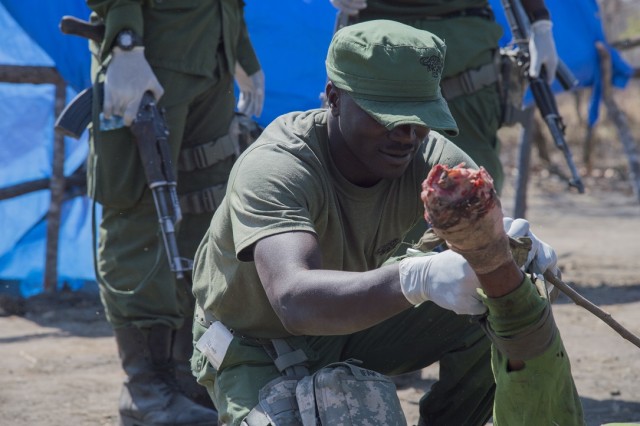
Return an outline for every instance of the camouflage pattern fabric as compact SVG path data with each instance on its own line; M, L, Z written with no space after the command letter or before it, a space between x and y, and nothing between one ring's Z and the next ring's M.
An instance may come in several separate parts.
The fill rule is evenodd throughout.
M332 425L368 425L403 426L407 424L397 394L396 386L388 377L377 372L359 367L350 362L337 362L329 365L302 379L296 389L296 397L300 411L303 426Z
M259 391L259 403L261 410L267 417L271 425L286 426L297 426L302 425L296 399L296 387L301 377L283 376L269 382ZM255 424L248 419L247 424L252 426Z

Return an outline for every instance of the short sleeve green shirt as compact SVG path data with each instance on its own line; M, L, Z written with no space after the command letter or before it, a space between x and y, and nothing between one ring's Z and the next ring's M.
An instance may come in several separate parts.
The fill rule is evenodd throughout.
M435 163L454 165L464 162L475 168L475 163L462 151L438 133L432 132L402 177L381 181L372 187L362 188L347 181L336 168L329 153L325 109L287 114L276 119L237 161L231 173L225 198L213 217L211 225L196 254L194 269L194 292L198 304L234 330L255 337L274 338L288 335L269 303L256 271L252 256L253 245L260 239L283 232L299 231L310 232L317 236L323 259L323 268L331 270L364 271L379 267L393 252L408 230L423 217L424 209L419 196L422 182Z

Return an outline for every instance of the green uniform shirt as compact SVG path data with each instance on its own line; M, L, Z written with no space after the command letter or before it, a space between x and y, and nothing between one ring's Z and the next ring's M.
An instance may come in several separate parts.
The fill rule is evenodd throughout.
M473 167L475 163L460 150L442 136L433 131L403 176L392 180L383 180L371 188L361 188L350 183L337 171L329 154L325 109L287 114L276 119L237 161L231 173L225 198L214 216L211 225L196 254L194 268L194 292L198 304L232 329L251 336L274 338L288 335L269 303L251 258L252 246L262 238L279 233L293 231L307 231L317 235L323 258L323 269L347 271L365 271L379 267L390 256L405 234L424 214L423 204L419 196L422 182L433 165L440 162L451 166L464 162Z
M233 72L236 61L240 63L249 76L261 68L250 41L243 15L244 2L238 0L87 0L87 5L105 20L106 31L100 58L103 62L107 57L116 35L123 29L131 29L143 37L146 57L151 66L194 75L209 77L215 77L214 72L218 67L218 50L223 49L229 71Z
M494 21L479 17L437 18L440 16L464 9L489 7L488 2L483 0L368 0L367 7L359 13L359 20L387 19L399 21L433 33L445 41L447 48L443 78L453 76L469 69L473 69L490 62L493 54L503 33L501 26Z

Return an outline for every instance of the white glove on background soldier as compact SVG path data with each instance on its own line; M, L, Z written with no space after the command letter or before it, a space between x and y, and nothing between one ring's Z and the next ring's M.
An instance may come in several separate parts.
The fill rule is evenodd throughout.
M345 13L348 15L357 15L359 11L367 7L367 0L330 0L330 3L337 9L341 12Z
M112 51L112 58L107 68L106 76L104 84L104 94L103 113L105 118L109 119L113 115L122 117L125 125L130 126L136 116L142 97L146 91L151 91L157 101L163 95L164 91L144 56L144 47L134 47L131 51L126 51L116 46Z
M534 22L531 26L531 31L529 43L530 62L529 73L530 77L539 77L543 64L545 68L547 82L551 84L554 80L558 63L558 57L552 31L552 21L544 19Z
M250 76L248 76L243 68L236 62L235 71L235 79L240 91L239 99L237 104L237 108L239 112L249 117L253 116L258 117L261 115L263 107L265 95L265 78L264 73L261 69Z
M486 311L486 307L480 300L477 290L481 285L475 273L467 261L461 255L449 250L433 255L408 257L400 261L399 265L401 289L405 297L414 305L430 300L443 308L453 311L458 314L479 315Z
M557 256L553 248L536 237L530 230L530 225L528 221L524 219L514 219L507 217L503 219L505 230L509 236L514 238L521 237L528 237L532 243L532 247L528 255L527 261L523 267L525 271L529 270L538 275L542 275L545 271L549 270L557 277L559 273L557 266Z

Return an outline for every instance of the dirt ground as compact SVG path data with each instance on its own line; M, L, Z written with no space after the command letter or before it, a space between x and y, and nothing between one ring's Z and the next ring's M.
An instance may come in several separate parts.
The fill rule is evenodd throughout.
M106 321L94 287L89 286L86 291L37 296L29 299L22 305L4 305L4 311L0 321L0 424L14 426L117 425L117 401L123 374L120 368L112 332ZM601 145L594 157L595 168L585 178L587 192L581 195L568 191L564 183L539 165L534 165L529 187L527 216L537 235L556 249L565 281L594 303L607 311L633 333L640 335L640 205L625 174L626 160L615 140L615 134L603 127L601 137L609 142ZM562 296L554 305L554 313L572 363L573 372L589 426L617 421L640 422L640 349L622 338L602 321ZM418 399L437 378L437 366L432 366L415 375L397 378L399 393L409 424L416 424ZM512 142L504 144L504 159L509 178L502 198L505 211L513 212L515 163L516 153ZM564 167L562 160L554 157L559 167ZM579 163L579 150L573 154Z

